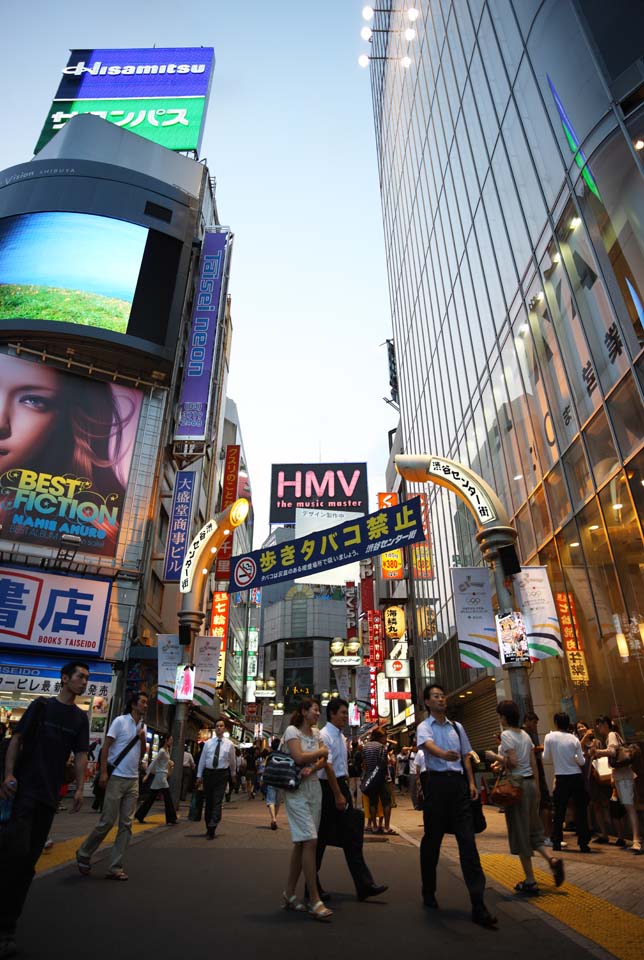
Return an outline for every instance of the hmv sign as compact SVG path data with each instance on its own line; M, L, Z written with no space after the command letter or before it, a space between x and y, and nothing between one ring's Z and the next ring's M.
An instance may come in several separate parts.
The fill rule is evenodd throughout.
M272 466L271 498L269 522L273 524L295 523L295 511L299 508L310 508L324 510L339 510L364 514L368 513L367 463L329 463L323 464L280 464Z

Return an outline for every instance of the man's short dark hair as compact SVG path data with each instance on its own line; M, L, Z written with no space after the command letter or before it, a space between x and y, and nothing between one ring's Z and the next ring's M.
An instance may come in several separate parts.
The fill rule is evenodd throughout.
M73 676L77 668L85 669L89 675L90 668L87 663L80 661L70 661L62 666L60 671L61 681L65 675L69 678Z
M570 718L568 714L564 712L554 714L554 722L558 730L567 732L570 728Z
M505 718L509 726L515 728L519 726L519 707L513 700L504 700L499 702L496 709L497 714Z
M132 710L136 705L141 697L144 697L149 700L149 696L147 692L143 690L138 690L129 694L125 706L125 714L131 714Z
M537 714L532 711L527 711L524 717L524 722L528 721L531 722L538 722L539 718Z
M432 689L439 689L445 696L446 694L445 688L439 683L437 682L431 682L424 687L423 694L423 701L425 702L429 697Z
M335 716L342 707L350 707L347 701L339 697L328 700L326 711L327 720L330 720L332 716Z

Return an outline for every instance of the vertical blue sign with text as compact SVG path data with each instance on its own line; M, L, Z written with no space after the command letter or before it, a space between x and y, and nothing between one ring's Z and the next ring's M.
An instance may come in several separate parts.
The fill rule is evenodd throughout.
M179 582L186 546L189 540L190 532L192 505L196 473L190 471L178 471L175 478L175 483L165 556L163 580L167 582Z

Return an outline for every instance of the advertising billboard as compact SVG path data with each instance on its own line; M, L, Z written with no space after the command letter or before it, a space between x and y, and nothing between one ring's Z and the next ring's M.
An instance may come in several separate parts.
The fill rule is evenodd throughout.
M208 420L213 382L213 367L218 317L223 285L225 253L229 233L206 232L203 240L198 284L193 309L191 333L185 363L179 405L179 418L174 440L205 441L208 430Z
M116 551L142 401L142 393L132 388L69 374L49 365L0 353L0 409L4 410L0 442L0 539L35 544L45 547L75 546L83 552L113 557Z
M119 334L128 334L163 345L181 245L177 240L128 221L86 213L54 211L21 214L0 219L0 329L15 329L21 320L30 320L74 324ZM150 270L162 272L165 277L155 295L154 325L149 315Z
M269 520L270 524L295 523L297 508L309 508L327 510L338 510L366 514L368 510L367 463L326 463L322 464L280 464L272 466L271 493Z
M196 477L194 471L177 471L175 478L173 498L168 528L163 579L167 582L179 582L182 567L190 532L192 512L192 503Z
M46 573L36 568L0 567L0 645L27 648L31 650L99 657L101 653L111 589L110 581Z
M71 118L79 114L91 113L135 134L172 150L199 150L214 63L214 51L212 47L174 48L143 49L80 49L72 50L34 152L38 153Z

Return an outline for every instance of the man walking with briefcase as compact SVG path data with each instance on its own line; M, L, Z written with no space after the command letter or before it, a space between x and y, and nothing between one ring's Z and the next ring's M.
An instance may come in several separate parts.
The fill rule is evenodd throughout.
M91 857L118 819L118 833L112 849L111 861L106 878L125 882L128 878L123 868L123 861L130 841L139 792L139 772L142 758L146 749L146 727L143 721L147 709L148 699L146 694L138 692L130 697L126 706L126 713L116 718L109 728L101 755L101 768L99 785L105 792L101 817L98 823L76 853L76 861L80 873L85 876L91 872Z
M320 732L320 739L329 751L327 763L318 774L322 789L322 809L316 853L316 866L319 873L326 846L333 845L341 847L354 882L358 899L363 900L383 893L388 889L387 885L376 885L363 855L364 814L353 807L348 774L348 753L346 741L341 731L348 723L348 703L340 698L333 698L327 705L327 723ZM327 897L317 881L323 900Z

